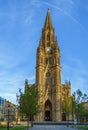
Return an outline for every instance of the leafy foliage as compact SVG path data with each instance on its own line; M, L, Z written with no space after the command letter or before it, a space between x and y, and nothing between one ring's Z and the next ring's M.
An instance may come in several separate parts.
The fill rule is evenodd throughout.
M69 114L73 113L72 112L72 97L67 95L64 97L64 99L62 103L62 107L64 114L65 112L68 118L69 121Z
M73 99L74 104L73 111L74 109L74 114L75 114L78 120L79 121L83 121L85 117L86 118L88 115L88 110L86 110L84 106L84 102L88 99L87 95L84 93L84 95L80 89L77 90L77 91L73 93L74 101Z
M87 94L83 93L82 92L80 89L76 90L76 92L74 92L72 96L67 95L69 94L65 95L64 99L62 103L62 107L64 114L65 112L68 118L69 121L69 114L72 114L72 118L74 118L74 115L78 120L78 121L82 122L81 121L83 122L83 120L88 119L88 110L86 110L84 106L84 102L88 99Z
M26 115L27 117L36 115L38 112L38 106L39 108L38 103L38 91L36 86L35 85L31 85L33 86L27 88L26 92L23 94L21 94L20 99L20 109L21 113L27 114Z

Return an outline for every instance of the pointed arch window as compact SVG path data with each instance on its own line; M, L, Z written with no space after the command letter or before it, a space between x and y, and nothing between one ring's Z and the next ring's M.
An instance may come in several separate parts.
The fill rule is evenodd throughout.
M48 40L47 45L47 47L50 47L50 42Z
M50 39L49 33L48 31L47 37L47 41L51 40Z
M49 61L47 57L46 59L46 63L47 65Z

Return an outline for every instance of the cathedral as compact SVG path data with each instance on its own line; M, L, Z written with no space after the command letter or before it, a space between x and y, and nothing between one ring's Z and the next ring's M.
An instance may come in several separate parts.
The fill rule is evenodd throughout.
M36 58L36 86L38 87L38 91L40 96L39 95L39 100L38 102L40 106L39 112L35 118L35 120L39 122L44 121L61 121L66 120L66 115L67 114L63 113L62 106L62 102L67 92L70 97L71 93L71 86L70 81L65 81L65 82L63 85L61 82L61 72L60 55L60 48L59 48L57 39L55 35L55 31L53 27L50 14L50 10L47 11L47 12L45 21L44 26L42 30L42 33L40 39L39 45L37 49Z

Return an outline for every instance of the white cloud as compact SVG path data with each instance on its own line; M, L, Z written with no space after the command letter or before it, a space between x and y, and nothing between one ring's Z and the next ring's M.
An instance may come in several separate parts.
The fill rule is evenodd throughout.
M31 24L32 23L32 19L33 15L32 13L29 15L25 14L22 19L22 23L23 22L26 24Z

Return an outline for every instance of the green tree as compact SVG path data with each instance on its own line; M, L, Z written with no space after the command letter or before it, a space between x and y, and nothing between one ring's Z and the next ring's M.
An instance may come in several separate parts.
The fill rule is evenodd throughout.
M75 90L77 91L73 93L73 98L74 96L73 100L74 98L73 103L74 101L73 109L75 117L76 115L77 120L81 122L82 121L84 121L82 119L86 117L87 112L84 106L84 102L87 100L87 96L84 92L84 95L80 89L77 89L79 90Z
M77 89L79 90L75 90L77 91L73 93L72 96L69 96L68 92L66 93L64 99L62 103L62 108L64 113L66 113L67 120L69 120L69 115L73 114L72 115L72 120L75 116L77 119L77 120L81 122L82 121L86 118L87 120L88 110L86 110L84 106L84 102L88 99L87 95L84 93L84 95L80 89Z
M62 108L64 113L66 113L67 119L69 122L69 117L71 113L72 115L72 96L65 96L63 101L62 104Z
M24 94L21 93L20 96L19 105L20 103L20 112L23 114L25 114L28 120L28 128L29 126L29 120L31 117L31 126L33 126L33 118L38 112L39 107L38 102L38 91L36 86L34 85L31 86L26 88L26 90Z
M65 112L66 116L66 120L70 121L69 120L70 115L72 115L72 98L74 98L70 95L69 90L68 88L64 96L64 98L62 104L62 109L64 114Z

